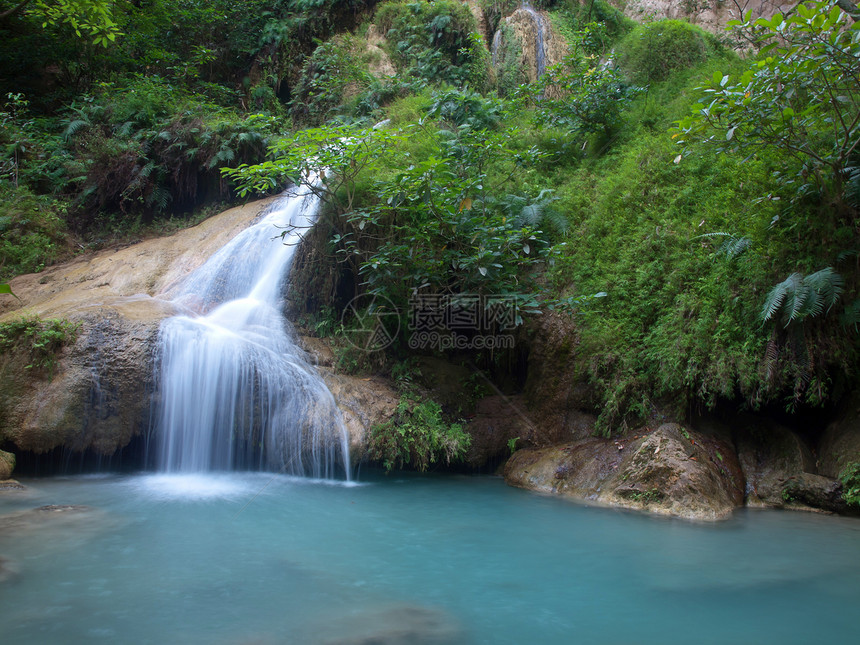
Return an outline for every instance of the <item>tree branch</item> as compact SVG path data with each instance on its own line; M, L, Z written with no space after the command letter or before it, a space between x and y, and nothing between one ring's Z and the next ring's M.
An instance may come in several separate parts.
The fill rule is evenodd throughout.
M32 0L23 0L15 6L11 8L0 13L0 22L4 21L23 10Z
M836 5L850 17L853 21L857 22L860 18L860 7L851 0L836 0Z

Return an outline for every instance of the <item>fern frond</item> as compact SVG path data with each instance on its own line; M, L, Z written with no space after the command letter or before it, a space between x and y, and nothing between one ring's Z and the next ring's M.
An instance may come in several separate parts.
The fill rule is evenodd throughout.
M841 275L834 271L832 267L828 267L805 277L799 273L794 273L773 288L766 298L761 314L765 323L771 320L779 311L783 312L784 327L788 327L792 323L810 317L815 317L827 312L837 303L843 291L844 281Z
M797 286L802 279L801 273L793 273L785 280L777 285L769 292L764 304L761 315L764 321L767 322L772 319L781 308L786 301L789 294L793 295L796 291Z
M63 133L63 137L66 141L70 141L78 132L90 126L91 124L89 120L81 118L82 119L76 119L68 123Z
M814 315L820 315L823 311L829 312L832 307L837 303L844 290L844 281L841 275L834 271L832 267L827 267L804 278L804 283L815 296Z
M725 253L729 260L733 260L739 257L749 249L752 244L752 240L746 236L739 237L741 238L730 237L726 239L720 248L721 252Z
M853 326L856 331L860 331L860 298L847 305L840 319L843 326Z
M745 236L738 237L728 232L713 232L696 236L692 239L709 238L725 238L722 244L718 249L718 253L724 253L730 261L739 257L749 249L752 245L752 241L749 237Z

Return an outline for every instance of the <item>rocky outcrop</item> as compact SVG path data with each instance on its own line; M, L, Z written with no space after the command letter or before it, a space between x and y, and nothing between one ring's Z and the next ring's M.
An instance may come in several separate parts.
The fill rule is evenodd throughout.
M819 460L818 465L818 473L827 477L836 478L840 476L847 466L853 463L860 462L860 390L845 402L836 421L828 425L821 439L818 449Z
M742 417L739 424L737 444L739 460L745 477L747 504L751 506L780 507L786 503L785 491L786 482L804 472L815 472L815 461L811 451L804 441L794 432L778 424L764 420Z
M11 286L18 299L0 296L0 323L25 315L67 319L80 325L75 343L62 350L52 374L26 368L29 358L24 347L0 356L0 372L5 386L0 391L0 442L9 448L40 453L61 447L76 452L91 451L108 456L124 446L143 429L148 420L155 344L161 320L177 312L168 299L175 285L256 218L272 200L265 200L230 210L166 238L153 239L120 249L106 250L36 274L21 276L11 280Z
M350 458L353 464L360 462L367 453L370 431L373 426L390 420L394 414L400 397L387 380L377 377L359 377L336 373L329 369L322 369L321 373L327 386L332 393L341 412L349 437Z
M505 480L512 485L607 504L696 520L715 520L727 517L733 509L743 503L742 475L731 446L720 438L704 435L670 422L644 435L634 436L628 441L592 438L547 448L526 449L515 453L504 468Z
M562 62L567 52L567 45L563 38L553 29L549 19L545 12L536 10L529 5L522 5L500 23L499 29L493 37L491 48L493 65L497 68L514 65L520 68L523 82L535 82L551 66Z
M777 0L742 0L736 3L717 0L685 0L681 2L670 0L627 0L623 2L614 2L625 15L639 21L649 21L665 19L676 19L685 20L714 33L724 33L726 24L730 20L739 18L741 13L752 11L754 18L773 16L778 11L784 13L794 7L798 2L781 2Z
M14 454L0 450L0 481L6 480L10 479L15 467L16 459Z
M473 468L481 468L496 465L518 447L526 443L535 433L535 428L528 416L525 402L522 396L493 395L482 399L477 404L474 416L469 422L465 429L471 437L471 443L465 459L466 463Z

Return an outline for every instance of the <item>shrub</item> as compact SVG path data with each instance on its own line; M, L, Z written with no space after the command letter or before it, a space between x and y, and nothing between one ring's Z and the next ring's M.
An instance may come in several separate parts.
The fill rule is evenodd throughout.
M434 2L388 2L379 7L375 17L376 23L387 38L393 62L404 75L422 79L431 83L448 82L457 85L462 85L474 79L477 49L469 35L477 31L477 24L469 9L465 4L451 0L438 0Z
M471 438L463 429L459 423L448 424L443 420L441 405L431 400L420 402L411 394L404 394L401 398L394 417L386 423L376 425L372 428L369 452L370 459L380 460L387 471L411 466L420 471L426 471L429 465L441 460L448 464L463 457L471 444Z
M623 72L634 84L641 85L666 80L671 72L676 69L690 67L702 62L706 59L709 51L709 38L713 43L713 38L699 28L678 20L665 20L652 23L638 25L620 42L617 49L618 63Z
M37 197L30 190L23 186L16 188L8 184L0 183L0 278L8 278L19 274L37 272L57 259L63 248L67 228L61 217L65 210L65 205L49 197Z
M860 507L860 462L854 462L847 465L840 474L839 478L843 485L843 499L850 505Z

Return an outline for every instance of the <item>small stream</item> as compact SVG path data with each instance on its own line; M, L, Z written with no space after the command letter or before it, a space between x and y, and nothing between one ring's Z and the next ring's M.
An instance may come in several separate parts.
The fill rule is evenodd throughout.
M581 505L510 488L495 477L362 476L362 483L311 480L267 473L158 474L29 479L27 491L7 491L0 495L0 551L8 577L0 586L0 618L3 645L294 643L596 644L792 644L856 642L856 602L860 595L860 520L803 513L741 510L726 522L705 525ZM47 505L84 505L89 508L35 513L31 509Z

